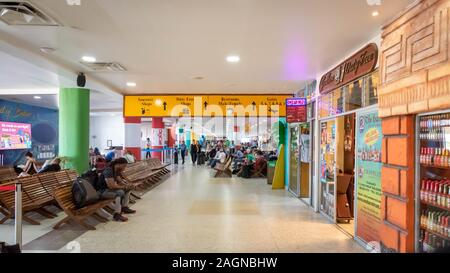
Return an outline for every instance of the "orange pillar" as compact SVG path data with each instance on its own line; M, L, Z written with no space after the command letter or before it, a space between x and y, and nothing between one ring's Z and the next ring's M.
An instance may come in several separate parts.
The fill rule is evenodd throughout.
M382 187L382 194L381 213L382 223L380 233L382 247L382 251L408 253L414 252L414 221L415 215L414 211L415 165L415 146L414 129L415 124L413 115L397 116L382 119L383 138L382 153L382 159L383 165L381 173Z

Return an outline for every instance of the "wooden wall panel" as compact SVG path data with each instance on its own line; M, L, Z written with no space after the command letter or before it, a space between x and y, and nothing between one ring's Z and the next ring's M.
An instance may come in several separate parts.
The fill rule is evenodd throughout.
M445 98L450 94L448 83L450 75L450 70L445 71L440 67L447 67L450 62L450 0L423 0L415 2L416 4L383 29L380 59L381 84L379 98L380 115L384 117L450 108L450 101L438 104L429 102L430 98L436 99L440 97ZM439 78L430 79L430 74L434 71L439 71Z

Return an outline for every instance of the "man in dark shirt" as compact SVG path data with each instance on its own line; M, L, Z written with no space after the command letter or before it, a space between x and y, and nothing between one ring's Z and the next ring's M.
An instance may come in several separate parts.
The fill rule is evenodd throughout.
M126 159L122 158L119 158L112 161L108 167L104 169L104 170L100 177L99 182L96 189L102 199L115 199L115 212L113 218L116 222L117 221L125 222L129 220L121 214L134 214L136 211L129 208L129 199L131 191L140 185L135 185L127 183L121 176L121 174L126 167L128 163Z
M194 139L191 145L190 144L190 149L191 157L193 165L195 165L197 158L197 153L198 147L195 140Z
M185 142L186 141L182 141L180 147L180 151L182 160L182 164L185 164L185 158L187 150L187 148Z

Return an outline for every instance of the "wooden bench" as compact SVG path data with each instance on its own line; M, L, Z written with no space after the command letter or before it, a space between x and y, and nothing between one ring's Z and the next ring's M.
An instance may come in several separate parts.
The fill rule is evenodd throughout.
M36 212L47 218L54 218L58 216L48 210L44 207L56 204L53 194L54 190L63 183L71 182L76 179L77 175L75 171L67 170L62 170L64 171L38 174L26 177L18 178L3 185L13 185L17 183L22 183L22 202L23 204L22 211L24 215L23 219L29 223L35 225L41 224L25 215L27 212ZM15 196L14 192L0 192L0 203L2 207L0 211L5 217L0 220L0 224L13 217L14 217L15 203Z
M14 218L15 204L15 191L6 191L4 192L0 192L0 201L5 209L6 213L2 219L0 220L0 224L2 224L9 219ZM22 215L23 220L33 225L38 225L40 223L28 217L26 214L27 213L34 211L40 207L40 206L35 203L27 194L23 193L22 196L22 209L23 217ZM2 186L13 186L17 183L21 183L17 180L6 183Z
M18 176L13 167L0 167L0 185L2 182L5 183L8 181L14 180Z
M162 174L166 174L171 172L166 168L172 164L168 163L163 164L159 159L153 158L151 158L144 161L145 163L146 161L147 166L151 168L151 169L155 171L157 170L161 171Z
M155 183L159 182L160 179L158 175L158 172L154 171L151 170L144 165L138 167L128 168L122 173L122 176L127 182L132 183L143 183L141 187L141 189L145 189L149 187L152 187Z
M217 163L213 170L215 170L217 171L214 177L227 177L231 178L232 176L232 172L230 168L232 163L232 158L231 156L227 156L225 163Z
M95 203L79 209L76 208L73 202L72 193L72 183L69 182L59 186L55 189L54 194L55 199L59 205L67 215L64 219L55 224L54 229L58 229L64 224L72 220L84 227L90 230L95 230L95 228L84 221L91 216L101 222L107 222L108 220L96 212L99 210L105 208L114 201L113 199L101 200Z

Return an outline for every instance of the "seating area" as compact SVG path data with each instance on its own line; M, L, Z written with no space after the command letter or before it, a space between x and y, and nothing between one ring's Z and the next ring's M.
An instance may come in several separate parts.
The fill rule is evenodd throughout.
M153 187L160 181L162 176L171 172L166 168L171 164L162 164L160 160L155 158L152 158L144 160L135 163L129 164L125 170L122 174L123 178L128 182L137 184L142 183L140 189L144 190L149 189Z
M76 171L65 170L60 172L40 174L9 180L5 182L0 182L2 186L14 185L18 183L22 184L22 202L23 206L22 208L24 221L34 225L39 225L40 223L25 215L30 212L36 212L48 218L54 218L57 216L45 208L46 206L50 206L55 204L53 193L57 187L66 183L71 183L77 176ZM11 191L0 192L0 206L2 207L0 211L4 216L0 221L1 224L14 217L15 201L15 193Z
M232 165L233 159L231 156L227 156L225 163L217 163L215 167L214 166L214 170L216 170L216 173L214 177L227 177L231 178L232 176L231 163Z
M38 225L41 223L28 215L32 212L37 213L47 218L56 218L58 215L50 211L47 207L52 206L62 209L67 216L53 226L57 229L71 220L90 230L96 229L85 221L88 217L92 217L101 222L105 222L109 220L97 213L101 208L106 212L111 212L112 210L109 206L113 201L112 199L102 200L79 209L76 208L72 197L72 189L73 181L77 179L78 175L74 170L64 170L57 172L51 172L18 178L10 172L12 168L3 168L0 173L1 177L0 185L5 186L12 186L18 183L22 184L22 204L23 220L28 223L34 225ZM167 168L170 164L163 164L157 159L149 159L133 163L128 165L122 175L125 180L130 183L142 183L142 186L138 190L149 190L162 180L162 176L171 173ZM0 220L0 224L4 223L8 220L14 218L15 204L15 195L14 191L0 191L0 214L3 216Z

